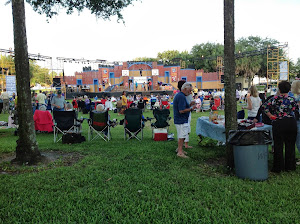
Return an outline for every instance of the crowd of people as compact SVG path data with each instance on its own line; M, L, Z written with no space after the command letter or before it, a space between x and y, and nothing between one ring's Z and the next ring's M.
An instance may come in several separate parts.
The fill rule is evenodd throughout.
M143 110L147 107L152 110L157 107L162 108L170 108L170 104L173 103L174 122L177 132L178 142L176 152L178 157L188 158L187 153L184 149L193 148L189 144L189 135L191 132L191 112L195 111L199 112L205 101L209 101L210 110L224 109L224 92L215 90L206 92L195 87L183 80L178 81L178 90L174 92L174 96L154 94L147 97L140 94L134 95L127 95L125 90L120 97L109 97L99 98L97 97L91 98L86 95L82 96L76 96L71 103L68 103L60 90L54 94L51 90L49 93L40 91L32 93L32 105L33 113L37 110L67 111L74 110L86 113L90 111L101 112L111 110L120 115L127 109L131 107L136 107ZM248 91L236 91L236 100L247 104L241 108L248 110L248 119L253 121L254 123L261 122L272 125L274 159L272 171L276 172L296 170L295 144L300 152L300 126L299 115L300 93L300 80L296 80L291 84L286 81L280 82L276 93L267 97L267 91L259 94L255 86L251 86ZM0 96L0 112L8 112L10 103L17 100L16 95L11 96L4 90Z

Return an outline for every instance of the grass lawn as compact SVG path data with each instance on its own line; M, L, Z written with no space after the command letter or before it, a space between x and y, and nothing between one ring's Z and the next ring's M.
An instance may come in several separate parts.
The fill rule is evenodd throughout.
M53 144L53 134L37 134L37 140L41 151L59 150L65 152L77 152L85 157L72 166L55 166L51 169L29 172L24 172L17 175L0 174L0 223L150 223L300 223L300 187L299 166L295 172L284 172L278 175L270 173L268 181L260 182L239 179L233 175L225 175L223 163L225 155L224 147L215 146L215 142L208 139L200 147L195 132L197 118L209 113L192 113L192 131L189 144L195 147L187 151L190 159L178 158L175 153L177 141L156 142L151 139L151 133L150 122L147 122L144 131L144 138L141 143L136 140L124 141L124 131L122 126L118 126L111 131L112 139L109 143L100 140L71 145L64 145L60 143ZM13 136L13 130L0 130L0 156L15 150L17 137ZM169 132L176 133L175 127L172 120ZM83 135L87 136L87 122L83 126ZM7 115L0 114L0 120L7 120ZM111 118L123 118L111 112ZM149 111L144 113L145 117L153 117Z

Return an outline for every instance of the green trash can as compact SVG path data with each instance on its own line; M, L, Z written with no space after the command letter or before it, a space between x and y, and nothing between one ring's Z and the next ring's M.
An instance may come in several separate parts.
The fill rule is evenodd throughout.
M260 181L268 179L268 144L272 144L272 138L270 132L265 130L239 130L237 131L230 131L229 138L229 143L233 145L234 157L235 171L238 178L247 179Z

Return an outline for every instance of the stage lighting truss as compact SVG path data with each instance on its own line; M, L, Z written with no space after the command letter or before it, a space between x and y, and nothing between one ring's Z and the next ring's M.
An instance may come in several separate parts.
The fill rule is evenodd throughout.
M75 63L80 64L78 63L85 64L93 64L106 63L106 60L99 59L93 60L85 59L83 58L79 59L73 58L57 57L56 59L61 62L68 63Z
M46 56L38 54L32 54L28 53L28 56L29 60L36 60L41 61L52 60L52 57L48 56ZM12 49L6 50L8 49L0 49L0 52L5 54L9 54L11 57L15 57L15 53L16 52L12 51Z

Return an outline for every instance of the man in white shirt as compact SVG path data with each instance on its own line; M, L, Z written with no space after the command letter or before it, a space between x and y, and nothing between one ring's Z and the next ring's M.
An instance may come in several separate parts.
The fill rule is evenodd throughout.
M3 112L4 114L6 110L8 113L9 109L9 96L7 92L6 93L6 89L4 89L4 90L1 94L0 98L2 99L3 103Z
M42 92L40 89L39 94L37 94L37 99L39 107L42 105L46 105L46 102L47 96L43 93Z

